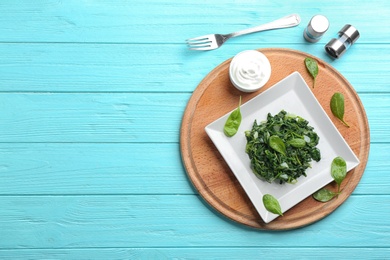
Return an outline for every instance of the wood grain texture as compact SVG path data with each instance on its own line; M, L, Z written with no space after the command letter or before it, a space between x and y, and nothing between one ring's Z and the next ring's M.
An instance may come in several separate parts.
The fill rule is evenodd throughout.
M390 182L388 153L390 141L389 125L390 119L389 65L390 45L390 2L385 0L363 1L340 1L222 0L207 1L150 0L66 0L2 0L0 7L0 259L276 259L327 259L336 255L344 259L386 259L389 254L389 210ZM187 177L180 157L179 136L181 119L189 98L201 80L218 65L243 50L271 47L288 48L307 52L331 64L353 85L364 105L370 123L371 137L371 150L366 170L358 186L349 199L331 215L316 223L294 231L272 232L255 230L238 225L219 215L200 198ZM295 28L264 32L232 39L221 48L211 52L188 51L184 43L187 38L215 32L225 33L257 25L291 13L299 13L303 22ZM359 28L361 37L340 60L331 60L324 51L324 46L346 22ZM332 24L319 43L311 44L303 40L302 33L309 19L317 13L326 15Z
M2 159L0 165L0 171L2 187L0 191L1 195L71 195L126 194L194 194L185 174L181 163L178 143L159 144L151 143L132 143L128 144L106 143L94 144L64 143L45 143L27 144L8 144L0 144L0 155ZM20 158L24 158L23 163L20 163Z
M333 60L325 53L324 44L310 44L305 42L289 44L276 43L253 43L247 44L227 43L223 48L210 52L197 52L189 51L184 43L159 45L157 49L154 44L92 44L40 43L20 44L6 43L0 44L0 72L2 79L0 86L0 92L48 92L52 93L61 92L71 93L76 92L136 92L147 93L164 92L192 92L200 81L215 67L227 59L244 50L273 47L290 48L311 53L329 63L347 78L358 92L380 93L388 91L388 84L384 84L384 79L390 81L390 71L387 65L387 58L390 54L390 46L381 44L361 45L357 44L350 48L343 58L349 61ZM367 73L367 68L375 68L376 74Z
M0 165L1 185L0 195L97 195L101 194L120 195L132 194L136 195L161 194L168 195L179 194L183 195L198 194L198 192L192 188L182 164L180 156L179 143L158 144L154 143L44 143L0 143L0 158L2 158ZM370 155L366 170L354 194L359 195L380 195L387 194L390 189L390 176L387 172L390 165L387 153L388 145L384 143L378 144L373 143L371 147ZM23 157L23 163L19 162Z
M192 259L205 259L235 260L236 259L270 259L274 258L283 259L309 259L314 257L317 259L328 259L334 256L336 250L337 256L344 259L380 259L385 255L390 255L390 249L386 248L360 248L352 247L348 248L342 247L337 247L321 248L323 247L307 248L257 247L256 248L224 247L219 248L202 247L198 248L188 247L182 247L180 248L123 248L81 249L34 249L12 250L1 250L0 254L3 260L14 259L16 254L24 259L44 259L48 258L63 259L80 259L78 260L90 259L92 254L95 260L118 259Z
M7 112L0 114L0 119L3 123L0 127L1 131L0 142L163 142L177 142L180 127L182 112L190 95L185 93L174 95L166 93L149 94L124 93L117 94L109 93L75 94L62 93L58 94L45 93L41 94L23 93L9 94L0 94L0 109Z
M0 109L4 112L0 114L0 132L0 142L55 142L59 143L74 142L84 143L89 142L114 142L118 143L129 142L178 142L182 117L192 93L58 93L0 93ZM388 131L390 119L390 93L364 93L359 95L367 113L371 128L371 141L376 143L383 142L390 142L390 132Z
M317 59L319 66L319 74L316 80L316 87L311 89L316 98L360 161L359 165L347 175L343 192L337 199L325 204L316 202L313 198L309 197L286 212L283 217L266 224L262 220L234 175L206 134L204 128L209 124L235 108L236 97L241 96L244 103L266 90L295 71L299 72L310 86L313 80L307 71L303 61L307 57L316 58L305 53L289 49L259 49L270 61L272 71L270 79L261 90L248 94L241 93L233 87L229 79L229 70L230 60L225 61L206 76L192 96L184 113L181 131L181 151L184 165L193 184L203 198L218 211L227 217L242 224L257 228L274 230L298 228L312 223L321 219L332 212L347 199L357 185L365 169L369 153L370 135L368 122L364 108L357 94L348 81L328 64L321 60ZM345 120L351 124L350 128L345 127L333 116L329 106L330 99L335 92L342 92L345 96ZM212 115L209 111L213 111Z
M130 245L134 248L167 247L218 247L221 254L224 248L236 247L243 248L289 247L294 248L320 247L327 248L332 247L387 248L390 237L390 208L382 206L390 204L390 195L374 196L352 196L340 207L322 221L317 222L304 228L281 232L258 231L254 229L246 228L219 217L205 206L197 195L125 195L121 196L101 195L99 196L0 196L0 236L8 238L0 240L0 247L5 249L16 248L69 249L115 247L123 248Z
M1 2L0 8L3 14L0 20L0 42L76 42L155 43L159 44L172 43L181 43L188 38L216 32L228 33L272 21L291 13L298 12L302 18L302 23L296 28L287 30L269 31L231 40L238 43L276 43L280 42L289 43L303 42L302 32L313 15L319 13L326 15L331 22L328 38L334 35L347 23L353 24L369 37L362 37L358 43L389 43L390 35L385 33L390 26L389 15L390 4L387 0L361 1L357 6L353 0L345 0L342 4L334 2L302 0L298 3L279 0L275 1L267 0L259 2L250 0L242 1L228 0L212 2L188 1L164 1L158 0L148 1L147 6L143 0L127 1L122 0L88 1L69 0L65 2L53 0L48 0L35 2L6 0ZM370 18L370 23L366 20L360 17ZM322 39L321 43L325 44L327 39ZM355 6L351 14L351 6Z

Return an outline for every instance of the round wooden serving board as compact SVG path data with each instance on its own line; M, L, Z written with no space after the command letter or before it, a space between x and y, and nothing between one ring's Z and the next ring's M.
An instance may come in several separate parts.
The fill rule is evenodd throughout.
M370 142L369 126L364 108L355 90L343 76L327 63L309 54L289 49L269 48L259 50L269 59L272 69L271 78L263 88L253 93L243 93L234 88L229 79L229 67L231 58L218 66L207 75L198 86L189 101L184 114L182 122L180 140L182 159L189 178L199 193L209 205L228 218L239 223L256 228L270 230L281 230L297 228L310 224L321 219L331 213L347 199L355 188L362 177L368 158ZM286 212L284 215L267 224L262 220L232 172L204 130L205 126L237 107L237 101L241 95L243 104L297 70L303 77L308 85L312 86L313 80L307 71L304 62L305 57L310 57L316 59L319 65L319 71L315 87L312 91L328 115L361 162L355 169L350 171L342 184L343 191L339 197L327 203L321 203L316 201L310 196ZM332 113L329 106L331 97L335 92L342 92L345 97L345 121L349 123L350 129L343 125ZM336 187L335 182L328 185L333 191Z

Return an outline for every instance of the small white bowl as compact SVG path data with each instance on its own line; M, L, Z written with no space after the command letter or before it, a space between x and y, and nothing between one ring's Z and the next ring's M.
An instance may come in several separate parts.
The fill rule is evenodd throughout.
M232 83L238 90L245 92L253 92L258 90L265 85L268 81L270 77L271 73L271 67L270 63L268 59L265 55L258 51L254 50L247 50L239 53L233 58L230 64L229 71L229 76Z

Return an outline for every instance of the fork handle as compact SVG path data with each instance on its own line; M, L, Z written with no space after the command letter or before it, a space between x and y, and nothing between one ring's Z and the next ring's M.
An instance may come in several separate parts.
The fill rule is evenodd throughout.
M235 32L232 33L227 35L229 38L251 33L263 31L276 29L287 28L297 26L300 22L301 20L299 15L297 14L292 14L290 15L289 15L269 23L250 28Z

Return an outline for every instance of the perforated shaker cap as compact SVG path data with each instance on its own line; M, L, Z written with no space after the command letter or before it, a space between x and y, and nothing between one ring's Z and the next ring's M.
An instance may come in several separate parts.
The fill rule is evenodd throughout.
M328 30L329 26L329 22L327 18L325 16L321 15L316 15L314 16L313 16L305 30L304 35L305 39L311 42L315 42L319 41L323 34Z

